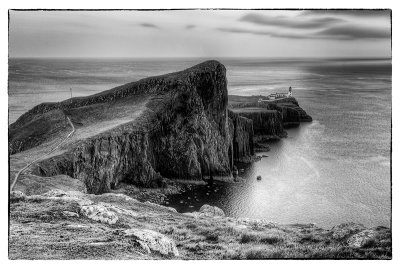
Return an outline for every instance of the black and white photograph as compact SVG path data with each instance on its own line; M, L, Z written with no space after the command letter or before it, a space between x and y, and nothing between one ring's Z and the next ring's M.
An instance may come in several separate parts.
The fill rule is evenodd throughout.
M91 9L10 8L1 12L8 14L8 49L7 84L2 90L8 94L7 134L8 158L2 158L4 168L8 165L8 185L3 185L8 191L8 225L8 260L236 260L301 259L392 260L392 192L392 152L392 9L384 6L379 8L259 8L223 8L215 8Z

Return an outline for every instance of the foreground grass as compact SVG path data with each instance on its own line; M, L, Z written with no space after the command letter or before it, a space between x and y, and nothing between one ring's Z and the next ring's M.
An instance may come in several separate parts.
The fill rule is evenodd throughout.
M170 259L170 256L163 256L156 253L147 254L135 242L121 235L121 231L132 227L157 231L174 240L180 254L179 259L263 259L290 258L358 258L385 259L391 258L391 233L389 229L382 227L374 229L379 233L366 244L359 248L350 247L346 242L346 237L334 238L332 230L321 229L313 225L279 225L262 221L219 217L195 216L191 214L182 214L171 211L159 206L142 203L133 199L126 198L112 194L101 196L87 195L92 201L107 203L133 212L134 215L121 215L116 225L111 225L95 222L83 216L73 217L65 215L65 210L79 214L79 206L75 203L54 199L42 200L26 200L16 201L10 204L9 258L14 259Z

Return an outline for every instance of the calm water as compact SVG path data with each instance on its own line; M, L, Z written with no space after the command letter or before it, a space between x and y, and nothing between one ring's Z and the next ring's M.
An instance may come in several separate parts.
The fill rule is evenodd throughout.
M229 94L247 95L262 94L285 90L291 85L301 106L315 119L312 123L306 123L295 129L288 130L289 137L272 144L268 157L250 166L243 175L245 182L238 184L224 184L218 183L211 187L203 186L179 196L170 197L170 205L177 207L179 211L194 211L205 203L221 207L229 216L263 218L280 223L312 222L325 227L348 221L363 223L368 226L379 225L390 226L390 149L391 127L391 60L300 60L278 59L219 59L227 68ZM89 95L128 82L151 76L184 69L202 61L198 59L149 60L91 59L50 60L46 59L11 59L9 63L9 122L14 122L20 115L41 102L59 101L70 97L70 87L74 96ZM258 175L263 175L261 182L254 179Z

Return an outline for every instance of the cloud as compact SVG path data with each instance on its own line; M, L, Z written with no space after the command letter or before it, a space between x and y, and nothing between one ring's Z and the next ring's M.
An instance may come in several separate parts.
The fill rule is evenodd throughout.
M151 23L140 23L139 25L143 27L150 28L160 28L156 25Z
M390 38L390 30L386 28L374 28L357 26L347 25L337 26L311 33L304 34L298 33L285 33L273 31L267 31L251 30L240 28L217 28L218 31L232 33L245 34L262 35L277 38L302 39L315 39L338 40L349 40L372 39L385 39Z
M385 39L391 37L390 28L379 28L365 27L357 26L345 25L343 26L338 26L329 28L316 33L317 36L328 38L345 40L366 39Z
M186 27L185 28L189 30L190 29L192 29L198 26L194 25L189 24L191 25L186 25Z
M336 16L343 16L361 18L361 17L378 18L389 18L390 14L391 14L391 10L373 10L369 9L355 10L350 10L342 9L334 10L329 9L325 10L307 10L302 12L301 15L315 15Z
M312 37L304 35L298 34L279 33L270 31L264 31L250 30L238 28L217 28L218 31L232 33L247 34L262 35L272 37L284 38L299 39L311 39ZM317 40L317 37L312 38Z
M243 16L238 20L248 22L259 25L274 26L290 28L301 29L311 29L320 28L342 22L346 21L339 18L332 17L316 18L305 19L301 20L297 17L292 18L290 17L279 16L273 17L254 13L250 13Z

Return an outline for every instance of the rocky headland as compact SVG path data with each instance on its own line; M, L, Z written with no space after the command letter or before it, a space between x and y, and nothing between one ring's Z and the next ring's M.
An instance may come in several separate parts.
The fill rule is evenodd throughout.
M332 230L325 230L312 225L278 225L264 221L228 218L218 208L206 206L196 213L181 214L172 209L148 201L140 195L161 188L165 194L180 192L185 181L198 182L209 181L220 176L231 177L238 163L254 160L256 151L268 150L267 142L285 137L285 129L313 119L299 105L295 98L291 97L270 102L258 102L260 97L228 96L225 66L216 61L208 61L183 71L144 79L117 87L91 96L74 98L56 103L43 103L24 114L14 123L9 126L10 185L16 182L10 195L10 259L33 259L128 258L143 259L156 258L209 259L258 258L296 258L300 257L333 258L391 258L391 242L390 229L382 227L367 229L361 225L348 224ZM334 237L341 228L348 229L340 238ZM130 190L135 198L123 195Z

